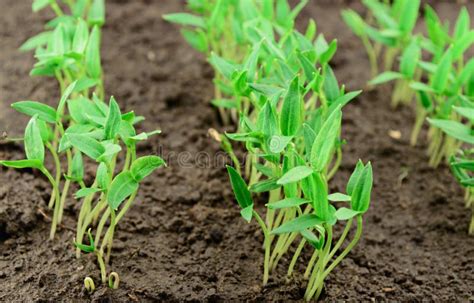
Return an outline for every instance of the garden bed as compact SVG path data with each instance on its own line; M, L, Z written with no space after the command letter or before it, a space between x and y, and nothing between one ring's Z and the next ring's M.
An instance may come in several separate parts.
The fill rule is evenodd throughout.
M6 302L81 300L122 302L172 301L300 301L306 285L297 274L294 281L271 278L265 289L261 287L262 235L255 223L248 224L240 218L223 163L212 163L220 151L219 144L207 135L209 128L222 129L215 110L207 103L213 95L212 70L202 56L190 48L180 36L176 27L162 20L162 14L184 10L179 1L107 0L107 22L103 32L103 65L106 72L106 91L115 95L123 110L132 108L147 119L143 125L145 129L161 128L164 133L139 146L139 154L154 153L163 155L170 167L161 170L142 185L136 203L117 230L111 266L121 277L121 288L114 291L102 286L92 295L86 294L81 281L92 272L95 280L99 281L94 258L86 256L78 261L75 257L73 242L76 215L80 206L71 199L66 208L66 218L53 243L47 240L49 225L49 185L35 172L0 169L0 300ZM413 111L407 108L390 109L389 87L365 92L344 109L343 136L348 142L340 172L332 183L334 189L342 190L358 158L372 161L374 170L374 190L371 208L366 216L363 237L358 245L327 280L322 300L474 301L474 238L466 236L470 213L463 207L463 193L445 165L435 170L428 166L424 139L415 147L409 147L409 136L414 118ZM25 39L40 31L41 20L48 18L48 14L31 14L29 1L6 0L0 21L0 131L7 131L12 136L20 136L27 119L9 108L10 103L19 100L44 100L53 105L58 100L48 99L59 90L44 78L29 79L28 72L34 62L31 53L20 53L17 49ZM349 6L341 1L314 1L302 12L301 25L310 16L318 21L318 30L331 39L337 37L340 46L332 65L339 80L351 89L363 88L370 74L364 49L339 17L341 8ZM22 154L21 144L0 143L0 159L19 159ZM443 17L454 18L460 5L434 0L436 9ZM278 269L284 275L286 259ZM473 13L474 7L471 2L467 8ZM361 5L350 4L359 10Z

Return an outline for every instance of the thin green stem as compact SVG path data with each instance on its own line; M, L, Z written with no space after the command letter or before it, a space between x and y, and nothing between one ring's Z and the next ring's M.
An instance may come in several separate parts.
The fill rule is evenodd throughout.
M58 186L54 179L47 169L43 167L43 168L40 169L43 174L47 177L51 184L53 188L53 194L55 195L54 212L52 220L52 222L50 234L50 239L53 240L54 238L58 222L58 212L60 203L60 199Z
M297 248L294 255L293 256L291 261L287 272L287 276L289 277L291 276L297 261L306 243L306 239L303 238Z
M263 286L264 286L268 283L269 275L269 271L270 251L271 247L270 246L269 235L269 231L266 226L265 223L260 216L254 209L253 211L253 215L256 220L260 226L263 232L264 236L264 250L265 248L264 265Z
M56 151L53 147L48 141L45 145L50 152L52 156L54 161L56 174L55 175L55 182L58 186L59 185L61 177L61 167L60 160ZM54 204L55 199L55 195L51 195L51 198L48 204L48 208L52 208Z
M58 220L59 224L62 220L66 199L68 195L68 194L71 181L72 180L66 179L64 183L63 189L61 193L60 208L59 213ZM67 175L71 177L72 171L72 155L70 149L66 151L68 166Z

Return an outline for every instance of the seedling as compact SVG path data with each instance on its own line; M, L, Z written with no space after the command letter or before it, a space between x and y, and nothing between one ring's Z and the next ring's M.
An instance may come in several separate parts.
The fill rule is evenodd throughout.
M261 36L262 32L271 35L275 29L281 35L292 32L296 18L309 0L301 0L292 10L287 0L277 1L233 0L229 1L225 0L199 0L195 1L188 1L188 9L193 13L179 13L164 15L163 19L183 26L181 32L183 36L190 45L207 56L210 62L213 63L215 56L224 58L229 61L240 62L247 56L250 48ZM210 102L218 108L224 124L228 124L230 120L236 121L238 116L235 109L235 103L232 99L232 94L228 90L227 86L222 85L223 78L221 73L215 70L215 90L214 99ZM230 115L225 112L230 110Z
M471 209L472 215L469 230L469 234L474 234L474 160L473 154L474 150L471 148L467 148L463 150L460 150L456 156L451 156L450 160L450 164L453 174L461 185L466 188L466 196L465 194L466 208ZM430 124L444 132L446 135L462 142L469 146L474 145L474 138L472 128L472 124L474 121L474 103L466 101L465 107L453 107L454 111L466 121L465 124L457 121L445 119L429 119Z
M465 53L474 42L474 32L470 26L470 17L466 8L462 9L452 30L447 22L443 23L432 8L428 4L425 8L425 20L427 36L410 34L418 18L419 1L396 0L392 4L371 0L363 1L377 21L382 30L375 31L354 12L349 10L343 12L343 17L352 30L366 42L370 38L389 47L390 54L396 54L401 53L400 63L398 71L392 71L391 58L385 71L368 83L376 85L396 80L394 91L392 95L392 105L396 106L401 102L409 104L416 93L417 99L417 116L410 140L412 145L416 145L419 133L427 116L433 119L452 119L457 120L457 114L450 111L453 105L461 105L463 99L468 99L472 97L472 91L469 87L474 73L474 60L470 60L465 64ZM451 137L445 136L437 127L430 127L429 135L430 143L428 150L430 157L430 165L437 167L443 159L449 159L460 144ZM423 61L422 58L430 58L430 61ZM373 58L374 53L368 53Z
M79 100L83 96L89 99L91 91L97 93L102 100L103 96L102 72L100 60L100 26L104 25L105 15L104 0L85 0L71 1L67 3L71 15L66 15L55 0L34 0L32 7L35 12L50 6L57 16L45 25L47 30L27 40L20 49L24 51L35 49L35 56L38 61L30 73L33 76L49 76L56 77L60 87L62 97L56 109L50 106L34 101L21 101L11 105L18 111L31 116L37 114L44 145L53 157L55 167L54 182L51 183L53 190L49 204L49 208L54 208L50 238L54 237L57 225L62 221L63 211L71 183L71 175L75 173L73 164L79 165L81 159L79 155L73 156L72 151L66 149L65 156L68 164L65 168L61 167L60 156L58 152L60 138L64 129L64 123L71 123L65 115L66 102L69 97ZM40 169L45 173L45 167ZM48 170L48 179L51 174ZM62 188L61 183L64 178Z
M343 19L350 28L362 41L367 52L371 66L372 77L377 76L379 69L378 64L378 60L383 50L384 60L384 70L387 71L391 70L395 59L400 52L409 45L412 37L412 33L417 21L420 4L420 0L395 0L391 5L389 1L369 0L362 0L363 4L365 5L369 12L365 21L361 16L351 9L344 10L342 13Z
M87 276L84 280L84 286L88 293L90 294L94 292L95 290L95 284L92 278L88 277Z
M278 37L278 28L266 29L255 27L250 50L247 56L241 60L226 58L213 53L209 60L221 77L219 86L228 93L228 103L240 114L238 132L221 135L212 130L213 135L231 155L236 167L227 166L232 187L244 219L249 222L254 218L263 230L265 247L263 284L267 284L270 274L295 241L300 237L300 242L288 270L290 277L302 251L308 242L315 248L315 254L307 268L308 287L305 297L309 300L320 295L326 277L354 246L361 234L362 216L368 209L372 184L372 170L370 164L359 163L348 187L348 194L328 194L328 180L337 172L341 159L343 142L340 138L342 107L357 96L360 91L346 93L344 86L340 87L329 63L337 48L337 40L327 43L323 35L316 36L316 25L311 22L304 36L292 29ZM225 137L233 141L243 142L248 152L245 172L240 170L229 142L225 141ZM264 219L254 208L252 195L268 193L267 211ZM335 257L336 252L343 244L352 224L352 218L357 218L358 226L355 238L339 256ZM339 220L349 220L344 233L332 248L332 226ZM337 212L328 200L351 202L351 208L340 208Z
M110 257L116 227L134 202L141 182L155 170L166 164L160 157L151 155L137 158L137 144L160 132L156 131L137 133L135 128L144 118L136 115L133 111L122 114L118 104L112 96L108 105L104 101L104 96L100 58L100 34L99 27L103 25L105 12L103 0L88 0L66 1L72 15L66 15L54 0L35 0L33 4L34 11L50 6L58 16L45 26L52 30L40 34L28 40L21 48L25 50L36 48L36 57L38 61L31 73L33 75L55 76L59 82L62 94L57 106L53 107L36 101L23 101L12 104L13 109L32 117L25 130L24 140L26 160L0 161L0 165L16 168L32 168L40 170L51 183L53 190L49 207L54 209L50 238L53 239L63 211L70 187L80 188L74 196L83 200L78 220L75 242L78 258L81 251L95 254L99 264L102 282L106 283L106 266ZM84 177L84 157L97 164L96 176L92 184L86 184ZM49 151L54 161L56 177L52 176L45 165L45 150ZM117 288L120 280L115 272L108 277L112 287ZM93 291L93 282L86 278L85 285L89 291ZM62 170L61 163L61 155L67 160L66 169ZM82 242L87 231L89 241L88 245ZM116 167L119 160L123 160L121 170ZM94 236L91 235L93 226L97 228ZM64 184L61 191L60 184L64 177ZM124 158L119 157L124 150Z

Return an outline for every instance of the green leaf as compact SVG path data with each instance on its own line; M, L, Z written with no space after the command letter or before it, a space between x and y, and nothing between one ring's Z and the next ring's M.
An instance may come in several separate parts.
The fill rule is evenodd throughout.
M320 236L321 235L319 238L312 232L306 229L301 231L300 230L301 235L315 248L320 251L323 247L325 242L324 236L324 232L320 232ZM320 228L323 229L323 227Z
M209 46L208 45L208 40L206 35L204 31L200 30L201 29L195 30L181 29L181 33L184 38L192 47L200 52L204 53L208 51Z
M51 38L52 36L52 32L50 31L46 31L38 34L30 38L21 45L19 49L21 51L27 51L35 49L42 46L46 45Z
M117 144L114 144L111 140L109 141L103 141L102 144L105 150L103 154L99 156L96 160L100 162L108 162L112 160L111 158L117 154L122 150L121 146Z
M107 166L104 162L101 162L98 167L97 169L96 176L96 180L98 187L104 190L105 190L108 188L109 180L109 176Z
M164 20L182 25L199 27L202 28L206 28L206 26L205 22L203 18L198 16L186 13L172 13L174 14L169 14L163 15Z
M65 135L71 144L80 151L92 159L97 160L100 156L104 154L105 148L100 142L86 135L82 134L76 134L70 133Z
M349 194L347 195L352 195L353 192L357 182L364 168L364 165L362 161L360 159L357 163L353 173L352 173L346 186L346 192Z
M351 196L340 193L335 193L328 195L328 200L335 202L350 202L351 200Z
M470 144L474 144L474 137L471 133L470 127L456 121L448 120L436 119L432 119L428 118L429 123L434 126L440 129L450 136L454 138Z
M225 59L219 56L214 53L212 53L209 59L210 64L220 73L226 78L226 79L231 80L234 72L237 71L237 67L233 64Z
M75 246L81 250L87 253L92 253L95 251L95 247L94 240L91 234L90 229L88 230L88 234L90 245L85 245L80 243L74 242Z
M0 161L0 165L7 167L19 169L28 168L32 168L41 169L44 167L42 162L39 160L13 160L11 161Z
M79 190L75 193L75 198L78 199L89 196L90 195L99 192L103 191L99 188L83 188Z
M377 85L391 81L404 78L404 75L397 72L387 71L389 72L384 72L381 74L380 74L373 79L369 81L369 84L373 85Z
M340 92L337 80L333 71L329 65L326 65L325 69L324 80L324 87L323 85L324 93L329 101L333 101L339 98L340 96Z
M313 173L313 169L309 167L305 166L298 166L291 169L280 178L277 182L277 184L282 185L297 182L307 177Z
M219 108L222 108L233 109L238 107L236 100L230 99L213 99L211 102L211 104Z
M288 198L274 202L266 204L266 206L270 209L278 209L296 207L305 204L311 203L311 201L306 199L300 198Z
M337 48L337 40L335 39L329 44L328 48L324 53L320 54L319 60L321 65L323 65L328 64L336 52Z
M85 52L85 64L87 73L91 78L96 79L100 79L102 71L101 65L100 52L100 30L98 26L94 26L90 35L88 43Z
M76 152L73 157L72 161L71 176L74 180L79 181L83 179L84 175L84 167L82 155L80 152Z
M355 34L360 37L365 35L365 27L366 27L365 23L361 17L354 11L350 9L348 9L342 11L342 16L344 21L354 33Z
M404 51L401 58L400 65L400 71L405 77L409 79L413 79L415 74L416 68L421 57L421 49L419 45L417 40L413 39L406 49Z
M287 93L283 101L280 120L280 126L282 134L286 136L295 136L302 122L302 114L303 106L302 101L300 97L299 84L299 79L297 75L292 81L290 85Z
M138 182L140 182L158 168L164 165L166 165L165 161L161 158L157 156L146 156L136 159L132 164L130 170L133 178Z
M463 7L460 12L456 22L454 32L454 36L455 40L457 40L461 38L470 31L470 16L468 11L466 7Z
M247 185L237 171L233 167L226 165L227 169L234 194L238 203L243 210L249 206L253 205L253 201L251 197L250 191L248 189Z
M247 207L242 209L240 212L241 216L248 222L250 222L252 218L253 214L253 204L248 206Z
M313 143L311 150L311 163L314 170L319 172L323 171L330 160L331 156L331 153L333 150L340 130L342 117L342 113L339 105L329 116L323 124L316 137Z
M106 139L114 139L118 133L120 129L121 118L121 114L119 106L114 97L111 97L109 105L109 111L108 115L106 119L105 128L104 126L105 130Z
M453 109L458 113L464 117L470 120L471 122L474 121L474 108L462 107L453 106Z
M348 220L360 214L361 214L361 212L351 209L343 207L337 210L335 215L338 221L339 220Z
M316 225L322 224L323 222L319 217L314 214L304 214L292 220L281 225L277 228L271 231L271 234L280 234L294 232L299 232L308 228L314 227Z
M270 151L273 153L279 153L283 151L291 141L294 138L291 136L281 136L276 135L272 136L269 144L270 148Z
M399 21L398 22L400 26L400 30L405 33L411 33L415 27L418 16L420 5L420 0L407 0L409 1L404 1L404 4L402 9L401 9Z
M266 180L265 180L252 184L249 189L252 192L258 193L267 192L271 191L280 187L282 185L277 184L277 180L275 179L268 179Z
M37 124L37 116L33 116L35 117L31 118L25 130L24 137L25 149L26 155L28 160L38 160L44 164L45 150L40 130Z
M139 189L139 184L132 176L131 172L126 171L117 175L113 180L111 184L108 192L107 199L109 205L112 209L116 210L125 199L130 196Z
M440 61L434 74L431 79L431 86L436 92L440 93L444 91L448 83L449 76L452 68L452 48L449 48L443 56Z
M91 25L102 26L105 22L105 0L93 0L89 10L87 20Z
M41 10L48 6L51 2L51 0L34 0L32 4L32 8L33 12L36 12Z
M351 207L352 209L361 213L365 213L368 209L370 204L371 192L373 184L373 176L371 163L369 162L364 168L357 181L355 184L353 191L351 195Z
M86 48L88 42L89 36L89 30L86 22L82 19L78 19L78 21L74 35L73 41L72 44L72 51L78 54L83 54Z
M267 101L262 108L259 113L257 119L257 127L269 140L273 136L279 134L278 127L278 120L276 110L269 100Z
M421 82L414 82L410 83L410 88L411 88L417 91L425 92L429 93L433 93L435 92L433 88L432 87Z
M57 116L57 123L63 117L59 116L63 113L66 103L69 98L69 97L76 87L77 81L74 81L65 89L63 94L58 104L57 114L58 113L59 113Z
M17 111L27 115L32 116L37 115L37 118L46 122L51 123L56 123L56 110L48 105L39 102L33 101L19 101L21 102L16 102L11 105Z

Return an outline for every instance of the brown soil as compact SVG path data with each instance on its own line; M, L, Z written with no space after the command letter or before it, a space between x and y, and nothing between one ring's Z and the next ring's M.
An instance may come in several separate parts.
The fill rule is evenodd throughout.
M214 157L220 147L206 135L209 127L221 129L215 111L206 103L212 96L212 71L203 58L182 41L175 26L165 23L160 16L165 13L183 10L179 1L137 0L109 0L108 5L108 21L104 31L103 55L107 91L114 94L124 109L133 109L147 118L144 129L162 128L164 134L139 147L141 153L163 153L169 156L169 168L162 170L144 184L135 204L118 229L111 267L121 275L122 284L119 290L113 291L102 286L92 295L86 294L81 283L86 275L92 275L95 281L99 281L97 265L91 255L76 261L72 242L74 225L79 205L72 200L67 207L64 225L53 242L47 241L49 226L46 207L49 196L48 184L34 171L0 170L0 300L5 302L90 301L104 302L209 301L301 301L305 285L298 276L294 282L273 278L265 289L260 286L262 267L262 236L255 223L247 224L240 218L222 165L206 165L202 151ZM414 114L407 108L393 110L389 108L389 88L381 88L364 94L345 109L343 136L347 139L342 169L333 183L334 189L342 189L357 159L371 160L374 166L375 182L372 206L366 217L363 238L357 247L327 279L323 300L375 301L474 301L474 238L466 236L470 212L463 207L463 194L445 166L435 170L428 167L424 139L415 149L407 143ZM31 54L20 53L17 48L26 38L41 30L41 25L50 16L46 13L32 15L29 1L3 0L0 16L0 100L0 131L7 130L13 136L21 134L27 119L9 108L11 102L24 99L40 100L56 103L58 89L54 81L42 78L30 79L28 73L34 61ZM314 1L302 13L302 25L309 16L316 18L320 30L329 38L338 37L339 50L334 62L336 72L341 82L354 89L363 87L368 77L368 64L363 47L344 25L339 16L340 9L349 6L343 1ZM0 159L23 158L22 145L1 143ZM452 19L457 13L459 5L433 0L441 14ZM387 135L390 130L400 131L403 137L397 141ZM277 274L284 276L285 259ZM360 9L358 0L349 5ZM470 2L469 10L474 13L474 6Z

